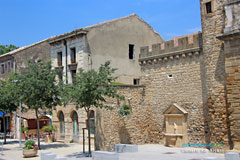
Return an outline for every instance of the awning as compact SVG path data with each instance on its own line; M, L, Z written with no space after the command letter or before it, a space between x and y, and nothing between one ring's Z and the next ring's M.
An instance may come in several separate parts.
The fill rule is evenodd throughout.
M0 110L0 117L4 116L2 115L9 113L7 112L1 112Z

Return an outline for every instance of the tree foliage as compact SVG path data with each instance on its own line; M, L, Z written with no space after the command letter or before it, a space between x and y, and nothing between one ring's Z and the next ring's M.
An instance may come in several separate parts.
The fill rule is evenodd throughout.
M14 45L10 44L11 45L0 45L0 55L1 55L14 50L18 48L20 48Z
M75 103L77 108L84 108L86 112L89 112L90 108L93 107L97 107L111 109L111 106L109 106L105 103L106 101L106 97L121 99L123 99L123 97L117 94L117 90L116 86L112 84L112 83L118 78L113 76L113 73L117 70L110 67L110 61L107 61L105 64L101 65L98 71L93 70L85 71L81 69L80 70L77 74L75 80L74 84L69 84L67 88L69 94L68 96L70 101Z
M60 105L59 91L55 80L57 73L56 71L51 69L51 62L46 63L40 60L35 63L28 62L28 66L26 70L22 73L21 74L17 74L15 77L18 83L19 91L21 94L20 98L22 103L26 105L28 109L36 110L35 111L37 119L38 139L38 144L40 148L39 127L39 111L43 112L49 110L58 105Z
M80 70L76 75L75 80L73 84L67 84L65 85L65 89L63 89L63 94L62 98L75 104L76 104L76 108L84 108L87 114L88 118L88 124L90 124L89 113L91 112L89 112L92 107L95 107L111 109L111 108L112 107L107 105L106 100L107 97L119 99L123 99L125 98L117 94L117 90L116 85L113 85L113 83L118 78L113 76L113 75L116 70L110 67L110 61L105 62L107 63L101 65L98 71L93 70L85 71L81 69ZM88 127L89 154L91 157L91 152L90 131L90 127Z
M10 76L10 78L9 78L5 80L0 80L0 110L3 114L4 128L4 143L6 143L6 128L5 115L6 113L10 113L14 111L16 111L18 104L18 95L16 95L15 89L16 85L14 84Z

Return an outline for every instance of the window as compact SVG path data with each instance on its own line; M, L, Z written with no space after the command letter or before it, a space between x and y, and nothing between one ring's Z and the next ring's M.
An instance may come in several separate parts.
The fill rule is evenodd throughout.
M62 71L58 71L58 77L59 81L62 81L63 79L63 72Z
M208 14L212 13L212 3L211 2L207 2L206 4L205 2L206 13Z
M72 70L71 73L72 71L72 83L76 82L75 81L76 75L76 70Z
M140 83L140 79L134 79L133 82L134 85L139 85Z
M129 59L133 59L134 57L134 45L133 44L129 44Z
M62 52L58 52L57 54L58 66L62 66Z
M71 48L71 63L76 63L76 49L75 48Z
M8 65L8 72L12 71L11 70L11 62L9 60Z
M64 119L64 115L62 111L61 110L59 115L60 127L60 133L64 133L65 131Z
M95 114L93 110L91 110L90 113L90 118L89 116L90 120L90 133L93 134L95 133Z
M6 118L5 116L6 129L7 132L10 132L10 117L8 115Z
M5 68L4 64L1 64L1 74L4 74L5 73L5 69L4 66Z
M79 133L78 120L78 115L75 110L74 113L73 112L71 119L72 117L73 129L73 135L78 135Z
M168 74L168 78L171 78L169 79L173 78L173 76L171 73L169 76Z

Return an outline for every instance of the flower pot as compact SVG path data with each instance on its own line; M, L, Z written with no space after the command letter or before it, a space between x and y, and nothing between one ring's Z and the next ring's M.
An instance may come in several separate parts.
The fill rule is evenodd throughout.
M38 152L38 150L36 149L28 149L30 150L23 149L23 154L24 158L35 157Z

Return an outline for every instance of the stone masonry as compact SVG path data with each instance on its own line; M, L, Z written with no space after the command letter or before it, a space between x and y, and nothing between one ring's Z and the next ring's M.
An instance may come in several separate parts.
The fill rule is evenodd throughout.
M143 76L142 79L142 84L146 84L146 96L145 100L147 106L151 106L153 111L152 115L154 119L158 119L158 130L162 136L165 130L164 117L163 113L171 104L175 103L184 108L188 113L188 138L190 143L205 143L204 126L204 113L202 103L202 83L203 73L202 75L203 60L201 48L201 34L200 34L187 35L189 36L174 39L161 44L154 44L150 52L147 47L142 47L139 61L142 67Z
M213 1L207 0L200 0L201 8L202 25L203 39L203 58L204 64L203 73L205 78L203 80L203 93L204 91L203 100L203 106L206 111L207 115L206 122L206 131L208 142L217 143L223 142L226 146L229 142L228 135L227 124L226 95L226 80L225 71L224 64L225 66L223 51L223 42L217 39L216 36L222 33L224 28L224 13L223 6L224 0L217 0ZM206 3L210 2L212 11L211 13L207 13L206 8Z
M224 51L225 63L226 81L227 79L226 86L227 109L227 112L228 132L231 148L239 150L240 148L240 133L239 129L240 125L240 102L239 104L240 87L239 83L240 79L240 75L239 71L240 67L240 38L239 40L240 30L239 32L240 27L239 22L240 18L239 14L240 10L240 0L230 0L223 4L225 15L224 32L220 36L216 37L224 42Z

